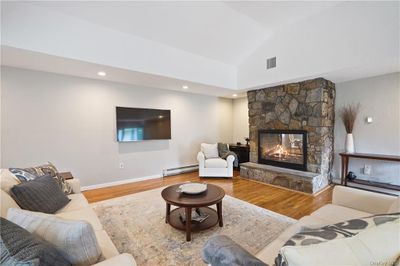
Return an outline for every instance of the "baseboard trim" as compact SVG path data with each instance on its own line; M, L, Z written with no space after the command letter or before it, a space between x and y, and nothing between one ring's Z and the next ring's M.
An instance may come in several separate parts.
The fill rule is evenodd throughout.
M80 191L84 191L96 189L108 187L120 185L130 183L148 180L160 178L162 178L164 177L160 174L156 175L154 175L142 177L126 179L112 182L109 182L98 184L86 186L82 186Z

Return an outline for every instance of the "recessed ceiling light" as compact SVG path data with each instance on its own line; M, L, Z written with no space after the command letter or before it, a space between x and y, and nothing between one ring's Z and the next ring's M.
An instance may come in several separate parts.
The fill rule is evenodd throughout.
M187 85L183 85L182 88L183 89L185 90L189 88Z
M231 96L236 97L237 97L237 94L234 94Z
M96 74L99 76L104 76L102 77L106 76L106 72L102 71L100 71Z

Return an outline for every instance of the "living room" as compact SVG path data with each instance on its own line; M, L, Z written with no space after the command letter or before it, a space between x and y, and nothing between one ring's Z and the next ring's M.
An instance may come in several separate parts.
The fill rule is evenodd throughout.
M35 1L31 2L1 1L1 137L0 145L1 223L2 255L1 264L36 263L43 265L334 265L397 264L400 257L399 223L400 159L400 12L398 1L326 2L322 1L148 2ZM338 230L347 231L329 239L315 235L316 231L330 233ZM342 227L343 223L367 224L363 227ZM30 241L36 248L15 244ZM72 234L75 242L67 242Z

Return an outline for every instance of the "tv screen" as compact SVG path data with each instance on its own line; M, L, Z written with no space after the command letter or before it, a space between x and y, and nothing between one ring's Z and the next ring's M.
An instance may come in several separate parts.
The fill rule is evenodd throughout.
M117 107L116 110L117 132L117 142L127 142L149 140L171 139L171 133L170 110L149 109Z

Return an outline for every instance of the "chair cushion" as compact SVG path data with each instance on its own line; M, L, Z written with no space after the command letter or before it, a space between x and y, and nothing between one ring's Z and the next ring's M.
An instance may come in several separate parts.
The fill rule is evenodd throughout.
M65 206L61 209L56 212L56 214L67 212L84 209L89 207L88 201L87 200L84 196L84 195L80 193L81 194L72 194L68 195L68 197L70 200L70 202Z
M2 190L9 194L12 187L19 184L21 182L7 169L1 169L0 172L0 186L1 190Z
M388 213L391 213L400 212L400 195L392 204L389 209Z
M56 248L44 240L12 222L4 218L0 217L0 234L1 238L0 242L1 262L2 265L31 265L52 266L56 265L61 266L71 265L60 253Z
M62 256L72 264L75 265L91 265L97 262L100 257L101 253L100 247L98 243L92 226L87 221L77 221L62 219L52 215L36 212L15 209L11 208L8 213L8 219L22 227L28 231L40 237L54 245L60 252Z
M57 182L54 178L48 175L42 177L38 177L33 180L19 184L10 189L10 195L17 203L22 209L47 213L54 213L66 205L67 205L70 200L63 192L60 188Z
M219 158L214 158L210 159L206 159L205 162L205 168L227 168L228 165L226 160Z
M206 159L213 158L217 158L219 157L218 152L218 147L217 143L213 144L209 144L203 143L201 145L201 150L204 154Z
M330 221L332 223L340 222L352 219L360 218L364 217L371 216L371 213L369 213L349 208L337 205L331 204L327 204L311 214L311 216Z

